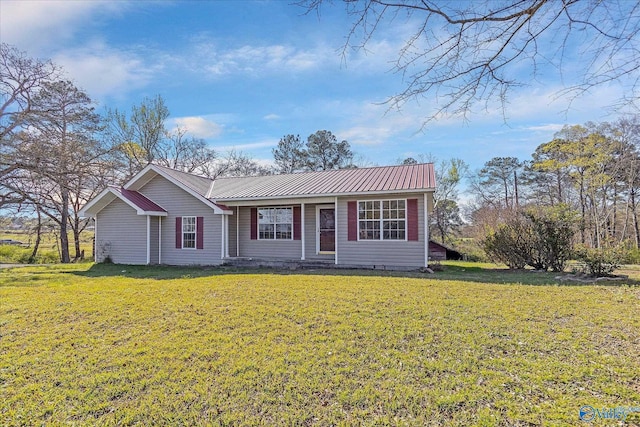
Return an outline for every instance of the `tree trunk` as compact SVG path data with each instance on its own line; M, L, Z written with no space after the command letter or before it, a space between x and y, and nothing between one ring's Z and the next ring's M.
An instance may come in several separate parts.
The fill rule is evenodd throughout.
M69 243L68 234L69 206L69 190L63 187L62 189L61 206L60 238L60 254L62 263L70 263Z
M517 174L517 173L514 169L514 190L515 200L515 204L516 210L519 206L518 185Z
M82 257L80 245L80 233L77 228L74 228L73 233L74 238L75 254L75 259L79 261Z
M581 182L579 191L579 195L581 207L580 231L581 233L581 243L585 245L586 238L585 240L586 222L586 208L585 204L586 204L584 193L584 187L583 182Z
M635 242L636 248L640 248L640 227L638 223L638 218L637 214L636 209L635 190L631 192L631 206L633 222L635 234Z
M33 250L29 258L28 262L31 263L35 263L36 258L39 247L41 240L41 228L42 230L41 213L39 207L36 208L37 216L36 239L35 241Z

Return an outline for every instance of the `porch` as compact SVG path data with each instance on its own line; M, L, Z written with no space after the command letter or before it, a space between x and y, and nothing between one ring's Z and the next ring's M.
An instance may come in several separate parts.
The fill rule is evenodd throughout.
M292 200L281 203L266 202L229 206L234 214L223 217L223 241L223 263L246 266L255 266L257 262L264 265L279 263L286 267L295 265L299 261L312 266L316 264L323 266L337 262L337 232L336 228L337 218L337 198L326 199L311 204L306 200Z

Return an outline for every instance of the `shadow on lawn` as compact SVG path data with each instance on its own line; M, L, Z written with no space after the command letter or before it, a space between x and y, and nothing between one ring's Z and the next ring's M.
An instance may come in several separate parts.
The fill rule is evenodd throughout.
M532 270L512 270L500 268L445 266L443 271L438 271L433 274L423 273L416 271L397 271L354 269L314 268L299 268L294 270L282 268L252 268L223 266L203 267L151 266L100 264L95 264L87 270L70 272L73 274L85 277L103 277L107 276L162 280L198 278L222 275L266 274L287 275L365 276L382 277L394 277L415 278L432 281L456 281L497 284L550 285L573 286L582 286L596 284L602 286L640 285L640 281L629 279L616 281L610 280L599 281L595 283L589 283L566 281L562 281L556 278L564 274L549 272L536 272Z

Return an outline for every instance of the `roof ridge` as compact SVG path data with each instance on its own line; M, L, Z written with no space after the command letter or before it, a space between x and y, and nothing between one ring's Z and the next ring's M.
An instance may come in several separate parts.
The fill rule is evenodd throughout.
M243 179L244 178L254 178L266 176L298 175L310 174L319 173L335 173L341 171L363 170L382 169L387 168L406 167L419 166L433 164L433 162L424 162L420 163L405 165L401 164L397 165L371 166L366 167L344 168L324 170L312 171L299 171L290 173L286 173L267 175L251 175L247 176L227 177L217 177L213 180ZM199 176L198 174L193 176Z

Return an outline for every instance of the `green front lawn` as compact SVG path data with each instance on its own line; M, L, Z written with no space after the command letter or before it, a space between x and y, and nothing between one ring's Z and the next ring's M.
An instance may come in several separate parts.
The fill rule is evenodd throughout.
M17 268L0 272L0 425L74 424L79 425L466 425L579 425L578 409L584 404L596 407L640 406L640 288L617 283L605 286L561 286L545 284L531 272L535 284L500 283L495 271L473 270L473 280L451 279L446 275L466 274L471 266L460 265L433 276L331 271L293 272L155 268L82 264L61 266ZM503 271L502 282L511 277Z

